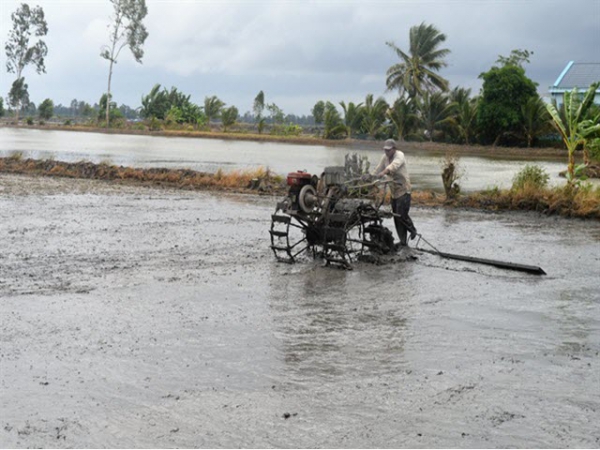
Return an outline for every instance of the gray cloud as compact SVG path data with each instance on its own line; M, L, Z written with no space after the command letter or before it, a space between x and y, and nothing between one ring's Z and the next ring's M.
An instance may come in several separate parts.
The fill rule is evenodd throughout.
M500 55L507 55L515 48L532 50L534 54L526 68L528 76L538 83L543 95L569 61L600 61L600 0L493 0L285 1L169 1L147 0L149 12L146 22L149 33L143 65L136 64L127 52L121 56L115 69L113 92L116 101L135 107L156 82L168 88L174 86L187 93L199 104L206 95L216 95L243 111L249 110L257 91L264 90L267 102L276 102L286 112L306 115L317 100L360 101L368 94L394 96L385 92L385 71L397 61L394 52L385 45L386 40L406 49L409 28L422 22L431 23L447 36L446 45L452 52L447 59L448 65L442 72L452 85L470 87L476 94L480 87L479 74L489 69ZM46 75L39 76L30 68L25 73L33 102L38 103L48 97L66 105L74 98L96 103L106 88L107 63L99 57L101 45L106 44L111 6L108 0L37 0L29 3L44 7L50 30L46 40L49 50ZM0 39L6 40L10 26L10 15L22 0L4 0L0 7ZM6 96L14 77L2 71L0 94Z

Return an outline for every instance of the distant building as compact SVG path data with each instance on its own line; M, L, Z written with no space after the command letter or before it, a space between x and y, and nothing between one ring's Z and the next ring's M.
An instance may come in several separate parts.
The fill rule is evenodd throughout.
M549 89L550 97L556 100L557 104L562 104L564 93L570 91L576 87L580 94L586 92L592 83L600 81L600 62L590 63L578 63L570 61L555 82ZM597 89L594 102L600 105L600 89Z

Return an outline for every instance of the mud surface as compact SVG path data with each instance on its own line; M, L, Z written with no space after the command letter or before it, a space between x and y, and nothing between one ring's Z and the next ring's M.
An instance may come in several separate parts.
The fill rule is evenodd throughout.
M600 447L598 420L600 408L600 310L599 306L600 228L597 223L539 217L532 214L493 215L474 212L413 209L413 218L420 232L443 251L538 265L549 273L545 278L424 255L379 266L360 262L352 272L321 267L319 261L292 265L276 263L268 247L268 229L275 199L108 185L102 182L0 175L0 307L2 326L0 358L0 447L163 447Z

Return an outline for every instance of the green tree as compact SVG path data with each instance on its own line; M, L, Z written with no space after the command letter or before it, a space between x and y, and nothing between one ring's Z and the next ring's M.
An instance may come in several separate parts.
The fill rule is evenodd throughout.
M144 118L155 118L163 120L171 106L167 97L164 91L161 91L161 84L155 84L147 96L142 96L141 103L140 116Z
M316 124L322 124L324 120L325 107L325 103L321 100L320 99L313 107L311 111L313 117Z
M89 117L93 116L94 112L92 106L88 103L84 101L81 101L79 106L81 113L82 117Z
M0 117L3 117L5 114L4 101L2 97L0 97Z
M532 51L518 49L514 49L508 57L501 56L500 54L496 62L502 67L506 66L511 65L523 68L524 63L530 63L529 57L535 53Z
M591 119L586 119L580 123L578 129L585 140L583 148L584 163L586 166L591 164L590 149L600 149L600 112L599 108L594 108L598 111L591 111L591 107L588 115ZM596 154L600 157L600 151Z
M452 123L456 107L456 103L450 101L448 96L440 92L429 93L427 91L417 102L417 106L422 126L424 127L427 136L430 141L434 141L435 131L440 130L446 125Z
M265 99L264 92L261 90L254 99L253 108L254 115L258 130L259 135L260 133L261 135L265 125L265 119L262 114L265 108Z
M169 125L172 124L180 124L184 122L183 115L180 108L176 106L173 105L168 111L165 117L165 123Z
M22 77L15 80L8 94L8 101L10 106L15 109L16 113L16 119L18 123L19 117L19 113L21 109L29 105L30 102L28 90L28 86L25 82L25 79Z
M38 107L38 112L40 119L45 120L49 120L54 114L54 104L52 100L48 98L47 97Z
M465 143L466 145L470 145L472 137L476 134L476 122L478 102L478 98L471 98L471 89L468 89L457 87L450 92L450 101L456 104L455 112L452 123L458 135L460 141Z
M106 117L104 111L109 110L109 119L111 123L114 123L117 119L121 119L123 117L122 113L118 110L116 102L108 101L109 96L106 94L102 94L99 104L98 117L97 116L98 121L102 121L101 120Z
M204 104L204 114L206 115L207 123L210 127L211 120L219 118L222 109L226 104L218 98L218 97L214 95L210 97L205 97Z
M350 102L346 105L345 101L341 101L340 104L344 112L344 121L347 131L347 137L352 138L353 133L360 128L363 118L363 108L362 103L355 104L352 102Z
M389 119L393 126L392 135L402 142L415 130L419 120L414 101L403 95L396 100L390 109L386 113L387 118Z
M437 90L448 91L449 82L438 74L439 70L447 65L444 59L450 52L449 48L439 48L446 39L445 34L441 33L435 26L422 23L420 25L411 27L409 34L409 48L408 52L403 51L392 42L385 42L396 53L401 62L392 65L387 71L386 85L388 90L397 90L401 93L406 92L411 99L422 95L426 92L433 92Z
M180 107L181 111L183 120L186 123L192 124L195 128L199 125L204 124L206 119L201 107L189 101Z
M239 114L238 110L235 106L231 106L228 108L223 109L221 113L221 117L223 128L223 132L227 132L228 128L232 126L236 123Z
M373 94L367 94L364 104L363 113L363 118L361 126L361 130L373 138L375 138L382 131L384 123L386 119L386 113L390 107L385 100L381 97L374 100Z
M576 88L569 92L565 92L562 106L563 114L562 118L555 104L546 104L547 110L551 117L553 126L560 134L566 146L568 153L567 179L570 185L573 184L575 176L575 161L574 154L577 147L585 143L586 136L598 131L600 131L600 123L590 124L584 123L585 116L593 104L596 91L600 86L600 81L592 84L581 101Z
M532 95L522 107L521 110L523 118L522 127L523 133L526 139L528 148L532 147L535 139L539 136L549 131L549 116L544 101L540 98Z
M479 76L483 79L482 94L478 105L477 116L477 125L484 143L497 145L503 137L507 138L521 135L523 120L523 108L531 97L537 97L536 84L525 75L525 69L515 65L507 65L503 67L494 67Z
M155 84L148 95L142 96L141 105L139 112L140 116L146 119L152 119L167 120L171 123L186 123L191 124L195 127L204 122L205 120L201 107L195 104L190 101L191 96L180 92L177 88L173 87L169 90L165 88L161 90L161 84Z
M136 61L141 64L144 54L143 45L148 35L148 33L143 23L143 19L147 16L147 9L145 0L110 0L113 6L113 10L114 14L111 18L112 23L109 36L109 44L104 46L100 56L109 61L109 68L107 94L108 98L112 98L111 91L111 83L113 71L113 67L117 62L121 50L127 46L130 50ZM106 126L108 127L110 122L109 117L109 106L110 102L107 102L105 114L106 118Z
M272 123L279 125L283 123L285 118L285 116L282 109L277 106L276 104L272 103L273 104L268 104L266 107L269 112Z
M47 34L48 28L42 7L30 8L28 4L23 3L16 11L11 14L12 26L5 48L7 60L6 67L8 72L16 74L16 79L13 83L9 97L9 101L16 111L16 120L19 121L19 112L22 105L26 105L29 101L28 92L22 73L26 66L31 64L35 65L37 74L45 73L45 63L44 59L47 55L48 50L44 41L40 39L30 45L31 36L42 37Z
M337 110L334 104L329 101L325 103L324 116L324 128L323 137L326 139L339 139L346 135L347 129L343 122L340 114Z

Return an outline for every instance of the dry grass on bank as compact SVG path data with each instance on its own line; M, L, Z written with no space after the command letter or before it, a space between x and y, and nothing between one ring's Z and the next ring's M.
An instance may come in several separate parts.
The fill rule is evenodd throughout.
M521 188L504 190L496 189L491 189L463 196L451 203L455 206L491 210L496 211L509 210L536 211L548 215L558 215L568 217L600 219L600 188L585 184L578 187L567 186L548 188L541 188L527 184Z
M144 169L111 165L104 163L96 164L89 162L81 162L71 163L49 160L22 159L19 153L5 158L0 158L0 172L73 178L94 179L128 183L160 185L180 188L195 189L210 189L244 191L253 188L260 193L269 193L284 192L282 178L265 168L245 170L238 170L226 173L220 170L213 174L184 169L148 168Z
M186 189L211 190L223 190L235 192L249 192L270 195L286 195L287 189L284 179L264 168L226 172L219 170L215 174L183 169L149 168L144 169L111 165L104 163L96 164L89 162L68 163L50 160L23 159L21 154L17 154L0 159L0 172L22 174L105 180L114 182L165 186ZM579 218L600 219L600 188L584 184L577 188L568 187L540 188L526 183L522 188L503 190L496 188L461 196L452 201L447 201L444 194L428 191L415 191L412 196L413 204L421 206L472 208L495 211L535 211L545 214Z

